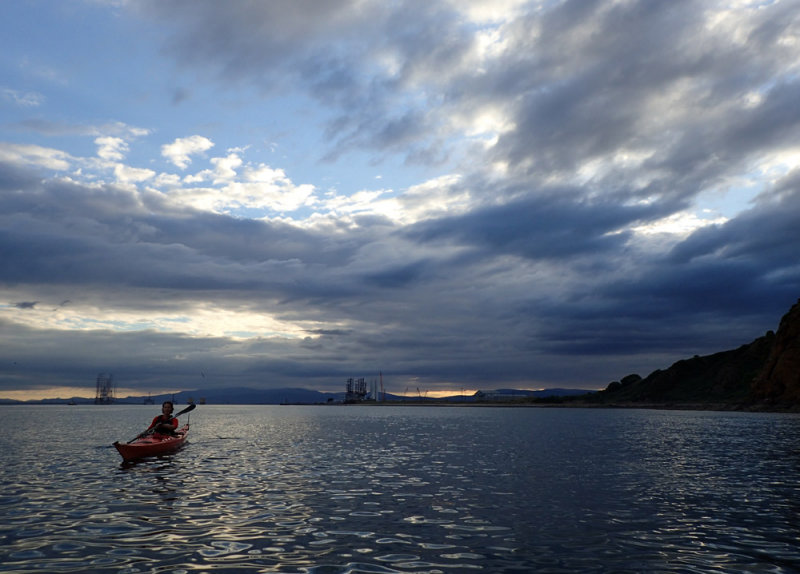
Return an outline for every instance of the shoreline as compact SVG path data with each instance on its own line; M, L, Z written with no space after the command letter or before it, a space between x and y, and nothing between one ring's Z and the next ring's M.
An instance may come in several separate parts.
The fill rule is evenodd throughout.
M212 403L201 406L314 406L337 407L440 407L463 408L534 408L615 409L680 410L692 411L800 414L800 404L786 404L740 403L736 404L718 403L644 402L640 403L626 402L602 403L579 401L550 402L514 401L458 402L429 400L427 401L385 401L377 402L369 401L350 403ZM96 405L90 402L73 404L58 402L0 402L0 406L107 406L110 405ZM150 406L137 403L115 402L111 406Z
M583 402L542 403L525 401L471 402L449 402L445 401L405 402L392 401L380 402L365 401L360 403L338 403L324 406L376 406L387 407L398 406L431 407L479 407L526 408L579 408L594 409L598 408L617 409L681 410L696 411L737 412L754 412L800 414L800 405L731 404L723 403L681 403L677 402L617 403L605 403ZM298 403L294 406L309 406L313 404Z

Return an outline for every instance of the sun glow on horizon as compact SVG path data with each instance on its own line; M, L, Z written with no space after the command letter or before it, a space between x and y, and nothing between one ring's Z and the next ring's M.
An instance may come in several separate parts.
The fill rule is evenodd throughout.
M95 388L64 386L51 387L21 390L0 390L0 400L29 401L52 400L61 400L66 401L70 399L77 399L89 401L93 401L95 397ZM145 394L141 389L122 387L114 387L114 394L117 400L125 399L130 396L135 397L140 397ZM159 395L182 392L178 390L166 390L162 391L151 391L151 395Z
M402 396L414 398L420 396L424 398L441 398L457 396L473 396L479 389L465 389L433 390L427 390L417 393L415 388L413 393L410 389L402 394Z
M67 400L73 398L77 398L89 400L94 400L94 392L86 387L75 387L63 386L61 387L50 387L39 389L13 390L6 390L0 391L0 399L21 401L36 400Z

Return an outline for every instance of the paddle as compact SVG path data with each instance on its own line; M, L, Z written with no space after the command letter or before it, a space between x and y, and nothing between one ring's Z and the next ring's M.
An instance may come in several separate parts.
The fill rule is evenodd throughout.
M173 416L176 418L181 415L191 411L195 409L196 408L196 404L192 403L184 409L180 411L175 415Z
M193 410L196 408L196 404L192 403L184 409L180 411L172 417L176 418L183 414L184 414ZM148 435L154 433L154 428L150 429L141 433L127 443L129 444L133 442L138 439Z

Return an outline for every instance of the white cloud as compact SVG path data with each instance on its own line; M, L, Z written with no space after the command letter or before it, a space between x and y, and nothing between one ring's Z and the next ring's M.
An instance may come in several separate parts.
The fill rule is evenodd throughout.
M472 197L468 190L462 185L462 176L455 174L448 174L433 179L412 187L398 199L402 209L398 220L408 224L445 215L453 215L466 213L473 205Z
M471 0L469 3L462 0L447 0L453 8L468 16L470 20L476 24L488 24L502 22L506 21L526 4L526 0Z
M98 146L98 156L104 160L113 161L118 161L123 159L128 151L129 150L128 145L122 138L109 136L95 138L95 142Z
M314 202L313 196L315 189L313 185L307 184L296 185L285 173L283 169L275 169L261 163L258 167L245 170L244 181L232 183L225 188L225 196L228 202L249 208L269 209L278 212L291 212Z
M153 178L156 174L154 171L147 169L133 167L122 164L116 164L114 168L114 172L118 182L122 184L143 182Z
M63 151L31 144L12 144L0 142L0 161L5 161L10 163L43 167L49 169L62 171L70 169L70 164L71 156Z
M163 145L161 149L162 156L166 158L179 168L184 170L191 162L190 155L201 153L213 147L214 143L209 139L199 135L196 135L185 138L178 138L173 143Z
M156 186L169 188L169 199L177 205L186 205L200 210L218 213L228 213L237 209L260 210L263 214L281 212L293 212L305 206L313 205L318 201L315 195L316 187L311 184L295 184L282 168L273 168L266 164L248 165L235 153L230 153L225 157L210 158L213 169L205 169L181 178L160 173L156 180ZM246 166L240 173L237 169ZM210 186L201 184L210 181ZM259 214L249 215L258 218Z
M728 221L726 217L703 218L694 213L686 212L679 212L651 223L645 225L634 227L632 230L638 234L645 235L672 235L677 240L684 239L698 229L711 225L721 225Z
M309 331L318 325L313 321L286 321L262 311L256 312L249 308L221 303L200 301L186 301L171 309L151 309L145 305L140 308L115 308L111 313L107 304L99 305L85 300L76 293L68 306L59 305L57 300L45 300L22 315L12 305L0 305L0 318L12 324L19 324L44 330L87 331L102 329L119 332L126 332L150 330L165 333L185 334L191 337L228 337L240 339L273 336L296 339L309 336ZM17 300L23 296L18 289L1 287L0 291L6 300Z
M175 174L171 174L161 173L155 178L154 185L158 188L166 188L168 189L173 188L180 187L181 181L179 177Z
M363 190L347 195L330 192L319 202L318 213L328 212L330 216L345 217L350 225L354 222L348 218L355 216L377 215L402 225L409 225L446 214L451 215L462 214L468 211L473 202L471 194L460 185L462 176L451 174L437 177L414 186L402 193L397 193L390 189ZM327 217L314 219L313 224L327 223Z
M242 165L242 160L236 153L231 153L225 157L213 158L209 161L215 166L214 173L214 183L233 180L237 174L236 169Z

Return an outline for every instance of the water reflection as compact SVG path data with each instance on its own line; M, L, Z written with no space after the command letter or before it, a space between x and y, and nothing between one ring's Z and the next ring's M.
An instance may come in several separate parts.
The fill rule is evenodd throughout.
M193 414L193 440L176 454L122 465L109 440L86 447L73 406L61 419L52 415L64 464L21 435L0 437L4 465L0 469L0 570L151 572L225 571L312 572L455 572L470 571L627 572L792 571L800 568L798 509L800 466L800 418L792 416L597 410L208 407ZM85 415L97 425L115 428L126 419L134 429L144 411L113 407L113 419L96 421L105 410L88 409Z

